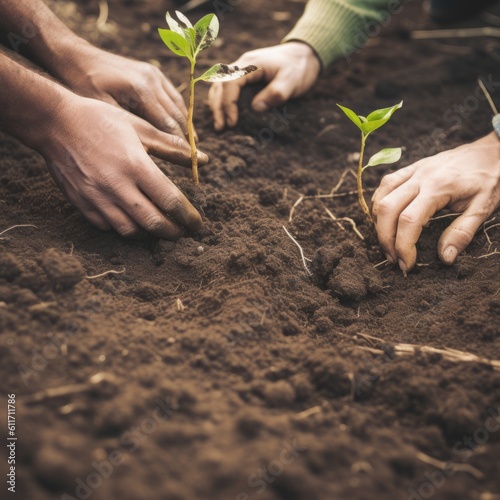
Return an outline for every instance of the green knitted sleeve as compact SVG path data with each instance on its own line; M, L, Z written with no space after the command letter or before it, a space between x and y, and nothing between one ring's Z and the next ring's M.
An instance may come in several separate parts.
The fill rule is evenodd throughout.
M303 41L312 47L318 55L324 68L337 59L344 57L348 60L355 51L362 48L369 38L377 36L383 27L387 25L394 14L398 14L403 8L404 0L309 0L303 15L292 30L282 41L285 42L294 40Z

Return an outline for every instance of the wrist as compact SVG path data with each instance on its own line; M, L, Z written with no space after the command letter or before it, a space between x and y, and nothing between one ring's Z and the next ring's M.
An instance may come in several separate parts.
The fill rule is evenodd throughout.
M304 61L303 68L307 73L308 79L312 79L314 82L318 78L322 68L321 60L313 47L304 41L295 40L285 41L283 45L292 51L294 58L298 58Z
M47 52L48 56L44 65L48 71L64 84L70 87L76 82L82 80L88 68L99 54L100 50L81 38L73 34L69 34L61 39L51 43Z

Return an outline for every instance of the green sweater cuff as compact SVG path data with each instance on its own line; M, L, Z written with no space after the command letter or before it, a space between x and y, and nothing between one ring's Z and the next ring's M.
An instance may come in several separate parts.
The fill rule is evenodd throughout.
M284 38L282 42L295 40L305 42L313 48L319 57L324 68L337 59L344 57L349 60L353 52L362 48L368 39L378 35L386 21L401 8L402 0L309 0L303 15L289 34Z

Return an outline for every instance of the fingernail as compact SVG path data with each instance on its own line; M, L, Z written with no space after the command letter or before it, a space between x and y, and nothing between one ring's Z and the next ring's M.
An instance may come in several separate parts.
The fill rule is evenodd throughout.
M215 121L217 122L214 122L214 126L215 130L220 131L223 129L223 123L219 121Z
M453 264L458 254L458 252L457 248L452 245L449 245L443 252L443 258L446 264Z
M386 254L387 261L391 264L395 264L393 263L395 262L393 258L390 254Z
M207 155L204 153L200 151L197 152L198 156L198 160L204 163L207 163L209 159Z
M262 101L259 101L255 103L254 102L253 107L254 111L259 112L263 112L268 110L268 107L266 103Z
M406 277L407 271L408 269L406 265L402 259L398 259L398 264L401 270Z

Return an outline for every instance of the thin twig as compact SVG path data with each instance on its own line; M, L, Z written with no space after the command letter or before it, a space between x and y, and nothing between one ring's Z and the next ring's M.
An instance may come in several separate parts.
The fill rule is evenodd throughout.
M10 231L13 229L23 227L33 227L38 229L38 227L34 225L30 224L18 224L20 225L15 225L6 229L1 232L0 231L0 236L1 236L9 231Z
M433 221L446 218L453 217L461 215L461 213L449 213L451 214L446 214L439 216L434 217L429 219L429 221Z
M295 238L288 231L285 226L282 226L285 232L288 236L295 244L299 249L300 253L303 263L304 267L306 270L308 274L312 276L312 273L307 266L306 259L302 248Z
M489 257L493 255L500 254L500 250L499 252L498 249L495 249L494 251L484 255L477 257L477 259L480 259Z
M98 278L111 274L120 274L124 273L126 269L124 267L124 269L119 271L113 270L109 270L99 274L91 276L86 276L87 279L94 279Z
M321 412L322 410L321 406L318 405L298 413L295 415L295 419L300 420L307 418L313 415Z
M479 28L449 29L441 30L420 30L412 31L411 35L413 39L428 39L451 38L461 38L484 37L482 36L500 38L500 28L486 27L481 27Z
M470 474L479 480L484 479L484 475L481 471L469 464L461 464L453 462L449 462L454 470L460 472L465 472ZM421 452L417 452L416 456L419 460L436 468L442 470L446 469L449 465L447 463L440 460L434 458Z
M422 346L411 344L396 344L394 348L396 355L405 355L414 354L418 351L435 354L439 354L449 361L456 362L474 362L487 364L496 370L500 370L500 360L492 360L469 353L449 348L443 349L434 348L430 346Z
M340 221L348 222L351 226L356 235L362 240L366 239L364 237L357 228L356 224L353 219L347 217L337 218L327 207L323 207L328 215L338 224L339 220Z
M97 19L96 24L97 28L100 30L104 27L107 21L109 12L109 9L107 0L99 0L99 15Z
M374 266L372 267L377 268L389 262L389 260L387 259L379 263L374 265Z
M101 372L90 377L87 383L74 384L58 387L45 389L26 396L22 398L23 403L28 404L34 404L42 402L46 400L61 397L87 392L93 389L94 386L99 385L106 381L114 382L115 378L112 374Z
M497 109L492 99L490 94L483 83L481 78L478 78L478 83L486 98L494 114L497 115L498 113Z
M494 224L488 227L485 226L486 222L483 226L483 231L488 242L488 250L490 249L493 243L492 242L488 233L489 230L496 227L500 226L500 223Z

